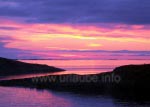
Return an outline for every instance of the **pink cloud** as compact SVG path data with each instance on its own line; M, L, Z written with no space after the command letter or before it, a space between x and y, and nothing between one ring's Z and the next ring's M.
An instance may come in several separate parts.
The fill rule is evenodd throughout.
M19 23L8 20L2 20L1 18L0 23L0 27L10 27L19 28L11 30L7 29L0 29L0 42L6 43L5 44L4 48L13 48L23 50L40 51L42 52L31 52L33 55L49 57L58 58L81 58L87 58L90 56L93 58L106 58L109 56L107 55L98 55L91 53L88 54L88 55L80 53L81 54L75 55L78 53L72 54L67 53L63 54L59 54L58 52L51 53L49 52L47 53L43 51L48 50L142 50L149 51L150 49L150 36L149 25L146 26L142 25L115 25L107 28L102 26L90 25L86 25L54 24L31 24ZM115 58L121 56L112 56ZM129 56L123 56L126 57L131 57ZM95 44L96 45L91 45L91 44Z

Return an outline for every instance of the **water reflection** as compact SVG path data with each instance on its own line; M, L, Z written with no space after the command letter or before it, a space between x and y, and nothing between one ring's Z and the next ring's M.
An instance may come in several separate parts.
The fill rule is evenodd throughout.
M150 63L150 60L21 60L24 62L31 63L46 64L50 66L53 66L62 68L67 70L68 71L72 71L72 72L80 74L81 70L83 73L83 70L85 74L89 72L90 71L94 73L100 72L104 72L113 70L114 68L122 65L135 64L141 64L148 63L146 64Z
M2 97L0 100L0 107L54 107L55 104L55 107L70 107L71 105L71 103L64 98L57 96L50 92L45 90L26 89L24 88L12 88L4 87L0 87L0 94Z
M129 97L124 99L120 99L119 97L115 97L111 95L103 94L94 95L92 94L86 94L67 92L61 92L46 90L29 89L23 88L16 88L4 87L0 87L0 93L1 97L0 102L0 107L93 107L105 107L103 106L110 107L149 107L150 105L149 101L145 102L131 100L130 99Z

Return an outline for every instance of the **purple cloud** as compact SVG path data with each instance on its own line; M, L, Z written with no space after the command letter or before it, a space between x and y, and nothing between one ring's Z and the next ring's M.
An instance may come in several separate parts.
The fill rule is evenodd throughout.
M142 0L42 0L38 0L34 1L32 0L0 0L0 15L1 17L12 18L21 18L21 20L30 23L90 23L88 24L95 23L115 23L136 24L150 24L150 16L149 12L150 8L150 1L148 0L140 1Z

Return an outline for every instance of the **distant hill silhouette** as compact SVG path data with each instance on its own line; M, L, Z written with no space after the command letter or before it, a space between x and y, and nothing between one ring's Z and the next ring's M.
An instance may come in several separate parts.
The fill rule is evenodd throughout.
M41 73L56 72L60 71L64 71L64 69L57 68L52 66L37 64L33 64L22 62L15 60L14 60L3 58L0 57L0 76L8 76L15 75L28 74Z

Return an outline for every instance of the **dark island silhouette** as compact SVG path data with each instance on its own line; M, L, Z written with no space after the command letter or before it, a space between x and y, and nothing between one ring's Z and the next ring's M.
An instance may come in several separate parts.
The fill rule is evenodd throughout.
M82 75L70 74L56 75L52 75L36 77L19 79L5 80L1 80L0 82L0 86L17 86L41 89L50 89L60 91L67 91L83 93L89 94L90 93L98 94L102 94L106 93L110 95L113 95L113 97L117 97L126 98L128 95L127 99L130 99L133 94L134 98L140 97L140 99L143 95L145 99L146 95L150 101L150 84L149 86L150 80L150 64L144 64L142 65L126 65L115 68L114 71L97 74ZM7 74L6 72L13 68L13 66L8 66L7 62L6 60L4 66L10 67L9 69L4 72ZM15 67L17 71L20 67L19 68ZM31 63L31 69L34 65L32 65ZM22 68L24 64L24 62L22 66L21 65ZM27 70L23 70L24 72ZM9 71L9 75L11 75L10 73ZM35 65L37 66L39 66L40 65ZM5 60L7 59L2 59Z
M1 77L6 76L19 75L28 74L43 73L55 72L64 71L64 69L62 69L51 66L39 64L33 64L22 62L15 60L14 60L3 58L0 57L0 75Z

